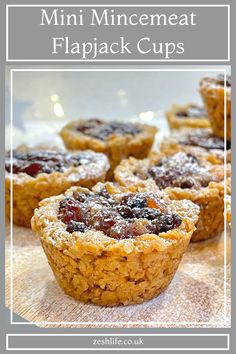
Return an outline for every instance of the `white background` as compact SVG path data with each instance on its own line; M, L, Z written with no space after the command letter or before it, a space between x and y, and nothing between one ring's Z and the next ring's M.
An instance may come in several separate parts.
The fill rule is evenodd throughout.
M202 103L198 90L200 79L205 76L214 76L218 73L203 71L130 71L118 71L114 72L100 71L45 71L18 71L13 73L13 122L14 126L13 137L13 147L23 143L31 145L39 143L61 143L57 133L66 122L81 117L87 118L94 117L123 120L137 120L163 126L163 112L170 108L173 103L184 104L191 102ZM9 132L10 112L9 108L10 92L10 77L8 69L7 75L6 90L6 148L9 148ZM201 70L198 66L197 70Z

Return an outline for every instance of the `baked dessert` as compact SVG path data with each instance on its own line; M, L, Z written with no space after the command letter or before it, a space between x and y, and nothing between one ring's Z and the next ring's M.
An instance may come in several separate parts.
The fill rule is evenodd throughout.
M83 302L91 302L99 305L112 306L122 304L126 305L139 303L150 299L164 291L170 282L186 249L198 218L199 208L189 201L170 201L165 194L152 187L148 190L137 187L123 188L110 183L104 184L100 183L91 190L79 187L73 187L61 195L49 198L40 202L40 207L36 209L32 221L32 229L39 236L41 243L50 265L59 284L66 293Z
M204 108L199 106L199 105L192 103L191 103L184 105L180 105L174 104L169 111L166 112L166 115L167 119L170 129L196 128L209 128L210 126L210 122L208 118Z
M226 186L226 197L225 195L226 201L226 209L225 213L226 219L229 225L231 226L231 177L229 177L228 179L227 177Z
M38 205L39 201L47 197L59 194L63 192L70 187L75 185L79 185L90 188L99 181L104 181L107 172L109 168L109 163L107 158L104 154L91 151L73 152L52 151L42 150L33 150L25 149L13 150L12 169L12 177L13 199L12 205L13 209L13 223L23 226L30 227L30 221L33 214L34 210ZM11 174L11 162L10 153L6 155L5 166L6 176L5 181L6 203L6 213L9 219L10 217Z
M139 124L125 123L114 121L107 122L100 119L94 119L74 121L68 124L61 130L60 134L67 148L74 150L75 149L83 150L88 148L92 150L105 153L109 157L111 168L111 175L114 168L124 158L131 156L138 158L143 158L147 156L152 146L157 129L154 127L144 124Z
M200 92L202 96L206 111L207 111L211 126L215 135L224 138L224 118L225 114L224 110L225 106L224 102L225 100L225 93L226 95L226 139L231 141L231 76L226 76L226 81L224 84L224 75L220 75L215 78L205 77L200 82Z
M214 135L211 129L195 129L193 130L185 130L180 132L176 132L165 138L161 144L160 149L163 153L167 154L171 154L182 151L185 152L195 154L198 156L202 155L204 157L214 164L223 164L226 156L226 162L231 162L231 145L230 141L226 142L226 154L225 149L224 139L218 137Z
M190 200L200 206L200 213L196 231L192 234L192 241L197 241L207 239L213 237L223 230L224 220L224 198L222 192L222 182L224 179L224 166L212 164L201 156L197 157L192 154L183 152L179 152L172 155L166 156L160 153L151 153L149 158L141 160L130 158L122 161L120 165L116 168L114 173L116 181L122 185L130 185L137 184L144 185L151 180L155 182L158 187L166 192L170 198L175 200L186 199Z

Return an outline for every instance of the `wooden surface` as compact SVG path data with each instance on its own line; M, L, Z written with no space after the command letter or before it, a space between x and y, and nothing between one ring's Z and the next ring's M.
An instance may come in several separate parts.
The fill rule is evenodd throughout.
M224 241L222 236L215 239L190 245L172 282L166 291L157 298L143 304L128 306L121 306L113 308L107 308L78 302L63 293L56 282L38 240L29 229L14 226L13 246L13 308L15 313L31 322L38 322L37 325L41 327L230 327L230 273L230 239L228 235L226 244L227 262L227 295L225 304L224 289ZM7 227L6 252L6 305L10 308L10 250L9 227ZM76 322L73 324L67 324L63 322Z

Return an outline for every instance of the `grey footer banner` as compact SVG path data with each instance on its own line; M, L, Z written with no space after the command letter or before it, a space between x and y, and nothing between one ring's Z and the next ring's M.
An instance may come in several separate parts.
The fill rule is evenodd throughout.
M101 351L116 349L120 350L124 349L137 350L172 350L184 351L193 350L229 350L229 336L226 334L218 334L188 334L177 335L171 334L69 334L62 336L59 334L8 334L6 340L6 348L9 350L64 350L68 351L97 350L103 350Z

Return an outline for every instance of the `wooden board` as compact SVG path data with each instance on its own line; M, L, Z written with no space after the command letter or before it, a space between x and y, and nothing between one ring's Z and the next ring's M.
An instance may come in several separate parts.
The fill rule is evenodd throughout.
M211 240L190 245L172 282L166 291L158 297L143 304L137 305L108 308L77 302L72 298L64 294L56 282L48 264L39 242L33 234L31 230L19 227L14 227L13 246L13 306L14 312L31 322L36 322L41 327L167 327L230 327L230 237L227 236L226 244L227 274L224 278L224 240L223 236ZM6 305L10 308L10 248L9 227L8 225L6 243ZM225 285L228 286L225 294Z

